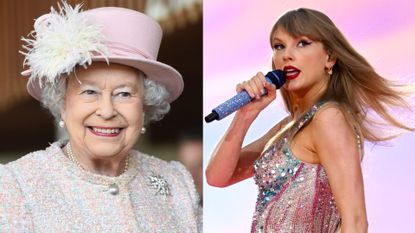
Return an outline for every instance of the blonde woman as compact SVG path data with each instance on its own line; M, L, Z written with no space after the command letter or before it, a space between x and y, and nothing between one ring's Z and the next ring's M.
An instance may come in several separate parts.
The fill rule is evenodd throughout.
M301 8L285 13L275 24L270 35L270 42L273 52L272 68L286 71L287 81L281 91L289 116L277 123L266 133L255 141L242 148L244 138L249 128L260 112L276 98L276 88L265 81L264 75L260 73L236 86L237 91L246 90L255 100L237 112L229 128L214 151L206 171L207 182L212 186L225 187L251 177L255 180L259 190L251 232L322 232L363 233L368 229L361 164L363 156L363 141L379 142L391 138L380 134L372 127L377 125L365 114L370 110L377 114L390 126L406 130L414 130L403 125L386 111L387 107L407 106L401 94L389 82L375 72L368 62L350 45L339 30L327 16L315 10ZM267 94L261 97L265 88Z

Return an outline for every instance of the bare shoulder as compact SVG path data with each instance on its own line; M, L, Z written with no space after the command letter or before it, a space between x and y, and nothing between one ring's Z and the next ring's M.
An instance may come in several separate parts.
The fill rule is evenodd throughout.
M348 115L347 111L343 107L336 103L327 103L319 109L316 113L312 122L313 128L320 130L324 130L335 131L339 127L344 127L348 128L351 127L351 123L349 121Z
M315 117L316 118L321 120L322 119L323 119L331 117L338 117L338 115L343 115L345 114L344 109L340 104L334 102L330 102L325 104L316 112Z
M311 129L313 144L320 159L324 161L325 155L332 157L342 156L344 154L353 154L357 153L357 145L355 132L349 119L347 111L339 105L334 103L328 103L321 108L315 115L313 120L311 123ZM360 158L357 155L356 158Z

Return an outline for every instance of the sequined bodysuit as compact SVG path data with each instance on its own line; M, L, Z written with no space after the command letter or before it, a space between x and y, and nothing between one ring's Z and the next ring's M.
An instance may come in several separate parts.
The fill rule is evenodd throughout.
M289 146L290 141L298 131L310 122L314 115L324 104L322 102L315 105L276 140L268 149L264 151L261 157L255 161L254 168L255 170L254 179L259 188L259 192L252 224L251 232L262 232L285 233L290 232L303 233L327 233L336 232L340 227L340 216L335 204L326 173L322 165L308 163L298 160L293 154Z

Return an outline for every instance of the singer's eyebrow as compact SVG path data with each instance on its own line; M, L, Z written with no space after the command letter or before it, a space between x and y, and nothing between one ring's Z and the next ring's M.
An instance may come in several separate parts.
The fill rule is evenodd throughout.
M294 41L298 41L302 39L312 40L312 41L314 40L309 37L305 35L301 35L299 36L294 38ZM276 36L274 36L272 41L275 42L284 42L284 40Z
M273 41L281 41L282 43L283 40L275 36L273 37Z
M278 42L282 43L286 43L286 41L282 39L277 36L274 36L272 42L274 43Z

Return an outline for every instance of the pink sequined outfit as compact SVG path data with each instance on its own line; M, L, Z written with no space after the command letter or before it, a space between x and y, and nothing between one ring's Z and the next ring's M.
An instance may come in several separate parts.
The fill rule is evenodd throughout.
M251 232L296 233L329 233L336 232L340 227L340 216L335 204L326 173L323 167L319 164L312 164L301 161L295 158L289 146L290 139L303 127L312 119L314 115L324 103L320 103L313 106L311 110L305 114L271 146L265 151L259 159L255 161L255 172L254 179L259 188L259 193L253 220Z

